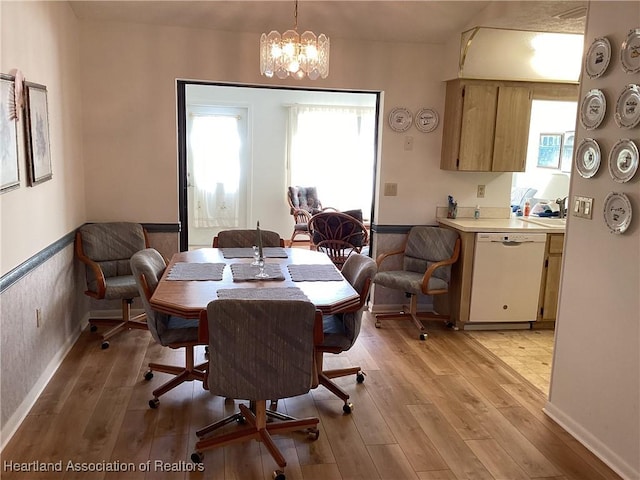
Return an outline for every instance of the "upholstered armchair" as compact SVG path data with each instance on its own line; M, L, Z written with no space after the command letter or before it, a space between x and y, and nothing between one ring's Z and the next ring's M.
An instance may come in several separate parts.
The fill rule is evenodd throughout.
M75 248L77 258L85 265L87 290L83 293L93 298L101 300L121 300L122 316L107 318L90 318L91 331L97 331L98 326L111 326L102 336L102 349L109 348L109 339L118 333L132 328L147 329L144 313L131 318L131 306L133 299L139 296L138 289L130 267L130 260L133 254L149 246L146 232L140 224L125 222L85 224L76 231Z
M428 337L424 326L418 317L442 319L448 322L449 316L432 312L417 312L417 302L419 294L430 295L439 295L448 293L451 274L451 267L458 259L460 251L460 240L458 235L454 230L430 226L418 226L411 229L407 237L404 247L400 250L386 253L379 255L376 260L379 270L375 277L374 282L377 286L403 291L410 300L410 306L402 306L402 311L398 313L382 314L376 314L376 327L381 327L381 319L409 317L420 331L420 339L424 340ZM382 266L385 260L396 255L402 256L402 270L383 271Z
M201 462L205 451L232 443L249 441L253 439L261 441L280 469L286 467L286 460L273 440L272 435L301 430L306 431L312 439L317 439L319 434L317 427L319 420L314 417L299 419L266 408L267 399L291 397L307 393L317 382L317 371L314 359L314 347L322 341L322 314L309 301L291 300L252 300L218 299L210 302L201 315L200 321L208 324L210 361L215 367L208 370L208 388L211 394L231 399L249 400L249 405L239 404L239 412L216 422L197 431L198 440L191 458L196 462ZM220 428L231 423L240 424L234 428L216 432ZM273 478L284 478L284 472L276 470Z
M145 380L152 380L154 371L172 374L173 378L153 391L153 397L149 402L150 408L157 408L159 404L159 397L165 393L185 382L196 380L204 382L208 361L195 366L195 346L203 344L198 341L198 319L186 319L169 315L153 310L150 305L150 300L166 268L166 262L160 253L151 247L135 253L130 260L131 268L146 314L149 331L156 342L172 349L185 348L185 366L168 365L156 363L149 363L149 369L145 374Z
M298 235L303 235L309 239L309 234L308 223L311 217L315 214L325 210L318 198L316 187L310 187L290 186L288 189L288 201L290 208L290 213L294 220L294 229L290 240L292 245ZM327 207L327 209L335 211L335 208Z
M221 231L214 237L212 245L215 248L250 248L257 244L257 234L255 229L235 229L231 230L225 230ZM284 241L277 232L266 230L261 230L261 236L263 247L285 247Z
M349 402L350 395L331 379L349 375L356 375L356 382L362 383L365 377L359 366L328 370L323 370L323 353L338 354L350 350L359 336L362 319L368 297L370 286L377 271L377 266L375 261L366 255L354 254L347 259L342 269L342 273L360 296L360 301L357 307L331 315L323 316L323 330L324 338L322 342L316 349L316 361L319 371L319 384L323 386L344 401L343 411L349 414L353 408L353 404Z

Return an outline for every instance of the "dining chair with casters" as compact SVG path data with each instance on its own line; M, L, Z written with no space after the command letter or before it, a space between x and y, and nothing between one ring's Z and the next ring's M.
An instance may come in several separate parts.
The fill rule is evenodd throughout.
M327 210L337 211L331 207L324 208L318 198L316 187L289 186L287 198L292 216L294 221L294 229L290 241L292 245L297 241L302 240L295 240L297 236L302 235L305 237L304 242L310 239L308 224L309 220L315 214Z
M152 392L153 397L149 402L150 408L158 408L160 396L185 382L196 380L204 382L208 365L208 361L195 366L195 347L204 343L198 341L198 319L186 319L162 313L152 309L149 302L167 266L164 258L158 251L152 248L147 248L134 254L131 259L131 268L147 317L147 325L154 340L161 345L174 349L185 348L185 366L178 366L155 363L148 363L149 370L145 373L144 380L151 380L154 376L153 372L171 373L174 377Z
M249 405L239 404L239 412L216 422L197 431L198 440L191 458L196 463L203 462L204 451L233 443L254 439L262 442L279 467L274 473L274 478L284 479L285 458L274 442L272 435L303 430L313 441L319 437L318 418L314 417L299 419L267 409L267 399L292 397L308 393L317 383L317 371L314 358L314 347L322 341L322 315L311 302L300 300L258 300L218 299L210 302L201 315L200 321L208 324L208 339L211 364L217 366L208 371L208 388L211 394L228 398L249 400ZM219 428L234 422L238 424L231 431L216 432Z
M257 231L254 229L235 229L220 231L213 239L212 248L250 248L257 244ZM260 229L263 247L285 247L285 242L277 232Z
M76 232L75 245L76 257L85 265L87 289L84 293L90 297L101 300L121 300L121 313L119 317L101 318L89 318L91 331L97 331L98 326L108 326L112 327L103 334L101 347L105 349L109 347L109 339L118 333L130 329L147 329L144 313L131 317L131 306L134 299L140 295L130 268L130 259L136 252L149 247L146 231L140 224L128 222L108 222L82 225Z
M315 214L310 218L308 226L314 248L318 251L326 253L331 259L338 269L342 268L345 262L352 253L361 253L362 249L368 244L368 233L364 224L353 216L346 213L329 211L325 211Z
M448 293L451 274L451 266L458 260L460 252L460 240L458 234L453 230L432 226L417 226L410 229L403 248L397 251L387 252L378 256L376 260L379 270L374 279L374 285L403 291L410 300L409 306L404 305L400 313L376 314L376 327L381 327L381 319L409 317L420 331L420 339L424 340L428 337L424 326L418 317L442 319L449 324L450 316L431 312L417 312L417 302L419 294L430 295L439 295ZM386 259L398 255L402 260L402 266L400 270L381 271L381 266Z
M377 264L372 258L361 254L352 254L345 262L342 270L342 274L358 293L360 297L360 301L357 307L330 315L324 315L323 320L323 329L324 339L321 344L316 347L316 362L319 372L319 383L345 402L343 408L344 413L351 413L353 406L349 401L350 395L331 379L355 374L357 383L364 383L364 374L360 366L329 370L323 370L323 353L339 354L348 351L355 344L360 332L362 318L369 293L370 286L377 271Z

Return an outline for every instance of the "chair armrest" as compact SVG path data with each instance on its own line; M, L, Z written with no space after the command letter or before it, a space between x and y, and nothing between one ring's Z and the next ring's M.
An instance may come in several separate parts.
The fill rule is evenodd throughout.
M422 280L421 291L425 294L435 294L446 293L448 290L441 290L429 291L428 286L429 280L435 271L439 268L450 265L454 264L458 260L460 251L460 239L458 238L455 243L454 250L452 256L448 259L438 262L433 263L426 271L424 275Z
M77 258L91 269L97 283L97 291L95 292L88 290L84 291L86 295L99 299L104 298L106 291L106 283L104 275L100 266L84 254L80 232L76 232L76 239L75 246Z
M383 261L389 257L396 255L400 255L405 253L404 247L402 250L395 251L383 253L379 255L376 257L376 261L378 268L379 268Z
M292 214L296 223L308 223L312 215L306 210L298 208L292 207Z

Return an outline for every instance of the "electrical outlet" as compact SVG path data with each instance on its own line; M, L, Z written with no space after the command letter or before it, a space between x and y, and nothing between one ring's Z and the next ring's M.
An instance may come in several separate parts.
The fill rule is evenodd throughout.
M485 185L478 185L477 188L477 198L484 198L485 196Z
M36 320L37 328L40 328L42 324L42 313L40 308L37 308L36 311Z
M413 148L413 140L414 140L412 136L405 136L404 139L404 150L409 151L411 151Z

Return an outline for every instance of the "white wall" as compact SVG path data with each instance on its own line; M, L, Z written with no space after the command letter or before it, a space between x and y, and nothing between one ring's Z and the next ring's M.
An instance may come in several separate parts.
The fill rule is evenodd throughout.
M613 53L608 70L600 79L582 78L581 99L590 89L597 88L604 90L607 100L607 111L602 127L592 131L577 127L577 144L587 136L599 141L603 156L599 172L594 178L585 179L576 173L572 176L570 194L594 197L593 219L589 220L572 217L568 218L556 335L556 342L549 401L544 410L607 462L625 478L640 479L640 220L640 174L626 184L615 183L608 173L606 162L609 153L618 138L631 138L640 144L640 129L619 129L614 122L615 103L619 92L629 83L640 83L640 74L624 73L620 61L620 47L630 29L639 28L640 2L590 2L585 41L585 52L594 39L605 36L611 41ZM627 193L635 211L630 229L620 236L610 233L603 219L603 201L610 191Z
M48 94L50 145L53 179L32 187L27 187L27 174L23 135L23 119L18 126L20 188L0 195L1 228L0 237L0 274L4 274L82 224L85 220L84 171L81 138L82 123L80 99L81 84L79 56L79 30L75 16L66 2L0 2L1 20L1 39L0 70L7 74L13 69L21 69L27 81L46 85Z
M319 82L269 79L258 75L258 36L172 27L87 22L82 25L82 43L84 123L84 141L86 153L87 215L92 222L119 219L146 222L174 222L178 219L175 79L179 78L220 82L384 91L384 120L379 181L398 183L398 197L381 197L375 222L385 224L414 224L435 222L435 205L446 205L447 195L452 194L458 199L459 205L475 205L476 184L487 184L487 196L480 201L481 206L508 206L511 174L464 174L440 171L441 125L435 132L424 134L412 127L406 134L414 137L413 151L404 151L404 134L393 133L386 124L387 113L395 106L404 106L415 112L423 107L431 107L443 114L445 84L440 80L443 47L434 45L369 43L332 39L331 72L328 79ZM261 125L252 125L255 132Z

